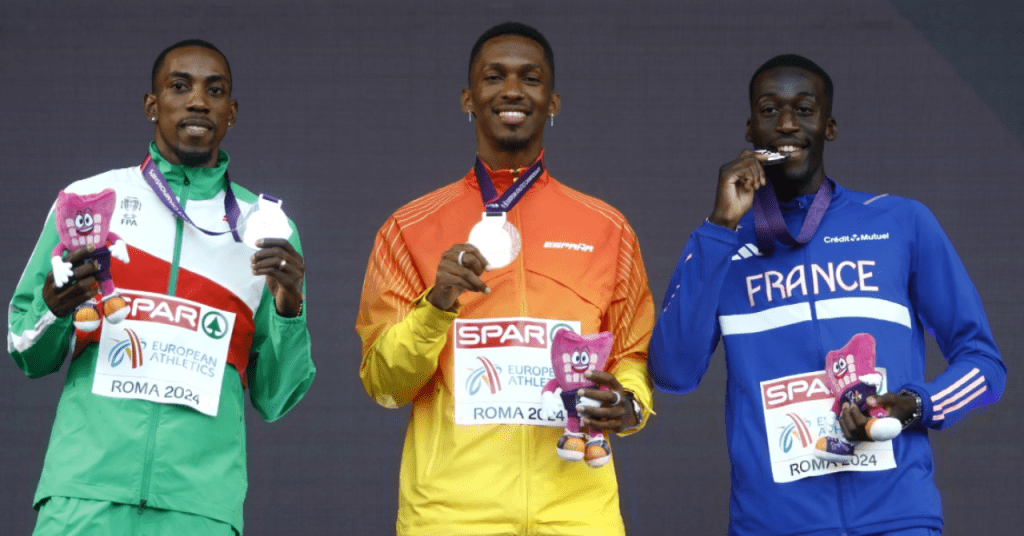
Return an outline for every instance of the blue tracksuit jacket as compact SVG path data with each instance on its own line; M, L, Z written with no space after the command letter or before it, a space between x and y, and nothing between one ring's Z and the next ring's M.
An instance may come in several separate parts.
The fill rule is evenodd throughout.
M720 339L724 340L727 363L726 428L731 467L730 534L860 535L919 526L942 528L941 502L933 478L933 461L926 430L948 427L974 408L997 401L1004 387L1006 372L977 292L953 247L933 215L921 203L893 196L873 196L836 186L835 195L815 236L807 245L793 249L779 243L773 257L761 256L757 250L752 211L743 218L736 232L706 222L691 234L672 277L650 344L649 367L656 386L665 391L684 394L696 388ZM877 366L887 369L889 392L909 388L922 395L924 406L922 425L909 428L892 442L897 468L871 472L842 472L776 484L770 467L768 441L777 441L778 430L766 428L762 382L793 375L823 370L825 355L865 331L877 340ZM936 378L925 382L925 331L932 332L950 366ZM813 196L809 194L780 205L791 232L796 236Z

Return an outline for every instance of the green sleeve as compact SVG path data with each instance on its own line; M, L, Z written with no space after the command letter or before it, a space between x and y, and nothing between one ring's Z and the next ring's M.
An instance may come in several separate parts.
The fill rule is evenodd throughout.
M18 366L30 377L40 377L59 370L69 352L70 341L74 333L72 315L57 317L51 312L42 297L42 290L45 279L52 269L50 260L53 250L60 241L54 223L52 208L26 268L16 288L9 308L8 329L8 351Z
M254 319L255 329L252 350L247 376L251 403L265 419L272 422L280 418L302 399L312 383L316 370L311 358L311 344L306 322L307 304L304 300L300 317L286 318L277 314L273 297L265 288ZM290 242L301 256L302 250L297 231L292 223L293 231ZM303 281L303 296L307 286Z

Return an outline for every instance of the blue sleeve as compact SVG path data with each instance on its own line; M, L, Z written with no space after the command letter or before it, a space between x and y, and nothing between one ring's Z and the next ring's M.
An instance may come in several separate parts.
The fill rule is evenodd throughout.
M910 286L910 296L924 325L935 335L939 348L949 364L946 370L931 382L912 382L900 388L911 389L921 395L924 409L922 423L938 430L952 425L973 409L997 401L1005 388L1006 367L1001 358L979 296L953 246L935 218L923 205L918 204L915 214L916 248Z
M720 337L717 315L719 299L732 256L738 249L738 232L706 222L691 234L682 253L666 292L661 315L653 330L649 349L648 364L655 385L664 392L687 393L696 387L707 370L709 362Z

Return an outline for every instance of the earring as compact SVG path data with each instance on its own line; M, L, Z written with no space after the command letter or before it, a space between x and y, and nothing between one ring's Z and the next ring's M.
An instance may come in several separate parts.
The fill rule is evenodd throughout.
M554 127L554 116L553 113L550 117L550 126Z
M467 114L468 122L472 123L473 121L473 116L471 111L467 111Z
M157 121L157 117L150 117L149 120L154 123Z

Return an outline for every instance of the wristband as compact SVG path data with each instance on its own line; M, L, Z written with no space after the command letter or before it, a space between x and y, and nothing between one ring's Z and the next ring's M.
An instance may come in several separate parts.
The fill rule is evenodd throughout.
M902 429L906 429L912 425L920 421L923 415L923 404L921 396L916 392L908 389L904 389L897 394L914 397L916 403L915 410L912 415L905 419L901 420Z

